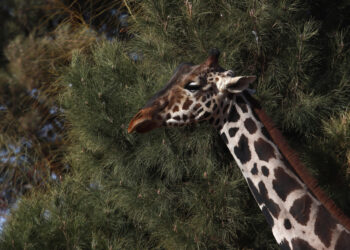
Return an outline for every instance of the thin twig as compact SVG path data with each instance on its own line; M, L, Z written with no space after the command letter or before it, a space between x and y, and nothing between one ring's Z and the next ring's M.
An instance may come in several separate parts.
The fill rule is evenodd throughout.
M133 19L136 23L136 19L132 13L131 9L127 3L127 0L123 0L124 4L128 10L128 11L130 15Z

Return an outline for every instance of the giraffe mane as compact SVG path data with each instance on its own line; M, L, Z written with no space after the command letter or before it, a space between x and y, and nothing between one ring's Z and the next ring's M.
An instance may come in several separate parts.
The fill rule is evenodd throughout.
M194 64L190 63L182 63L175 69L172 77L165 86L150 98L149 101L142 107L145 108L150 107L153 103L156 100L160 97L164 95L170 89L176 84L178 83L179 79L182 75L190 72L191 68Z
M335 218L347 229L350 230L350 218L346 215L343 212L334 202L322 189L319 185L316 179L310 174L308 169L305 166L300 160L297 153L291 148L279 129L275 125L270 117L265 113L261 107L260 103L248 93L245 91L244 95L252 105L253 110L259 119L264 125L269 134L274 142L280 150L282 154L288 162L292 168L292 169L306 185L310 189L313 194L333 216Z

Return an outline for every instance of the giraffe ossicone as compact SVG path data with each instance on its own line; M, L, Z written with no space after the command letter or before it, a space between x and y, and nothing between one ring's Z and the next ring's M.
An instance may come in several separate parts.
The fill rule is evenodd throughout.
M256 76L235 76L231 70L225 70L218 65L219 54L218 50L213 50L210 56L202 64L196 65L185 63L178 66L169 82L147 102L145 106L132 118L128 128L129 133L134 131L144 133L163 126L181 126L207 120L217 129L243 174L252 193L272 230L274 236L281 249L334 249L339 250L350 249L350 220L337 209L334 205L315 184L313 179L306 173L300 163L281 137L280 133L271 123L256 101L247 90L249 84L255 81Z

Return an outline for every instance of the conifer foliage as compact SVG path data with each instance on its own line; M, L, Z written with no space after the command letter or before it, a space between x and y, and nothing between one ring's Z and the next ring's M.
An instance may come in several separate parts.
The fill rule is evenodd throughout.
M222 53L220 63L223 67L233 69L238 75L253 74L259 77L254 87L262 104L302 157L304 161L346 214L350 214L350 184L349 173L350 87L348 62L350 58L347 16L343 12L348 8L338 9L340 21L332 26L317 11L320 6L294 1L191 1L145 0L131 10L130 31L135 37L128 42L99 40L89 54L76 50L70 65L62 73L60 84L65 90L60 100L70 127L69 134L72 141L67 157L73 170L60 184L52 184L46 193L38 192L22 200L13 211L1 235L0 246L5 249L15 248L40 249L107 249L147 249L151 248L172 249L226 249L272 249L277 247L270 230L226 147L212 128L205 124L184 128L161 128L144 135L126 134L127 123L149 97L165 84L178 64L185 61L202 62L211 48L218 47Z
M112 37L125 38L120 28L106 29L101 29L102 23L117 26L121 23L120 17L125 13L119 2L95 1L93 6L89 0L79 4L77 1L48 0L32 0L24 2L20 0L10 1L5 0L0 3L1 18L0 31L1 42L0 65L0 162L0 215L7 212L8 207L12 205L18 197L35 187L45 187L46 183L56 179L61 179L62 175L69 171L69 164L64 161L65 147L69 141L66 135L65 120L61 114L63 110L55 100L62 88L54 84L60 76L61 68L68 65L71 59L73 50L88 52L91 44L98 38L96 30L110 39Z

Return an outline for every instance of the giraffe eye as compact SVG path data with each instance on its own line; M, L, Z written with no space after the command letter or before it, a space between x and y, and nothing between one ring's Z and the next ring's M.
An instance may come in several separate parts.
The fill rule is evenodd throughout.
M183 87L186 89L192 92L194 92L200 89L201 87L200 83L196 82L191 82L193 81L189 82Z

